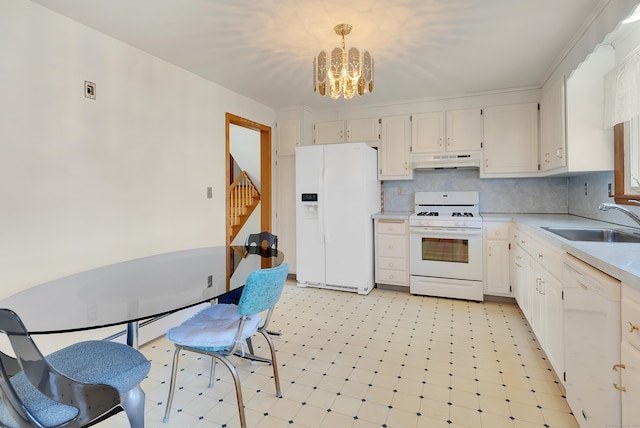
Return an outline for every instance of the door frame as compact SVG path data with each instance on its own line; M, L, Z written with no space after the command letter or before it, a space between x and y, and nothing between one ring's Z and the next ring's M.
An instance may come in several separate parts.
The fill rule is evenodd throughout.
M226 213L225 217L226 221L225 238L227 246L231 244L230 235L230 223L229 219L230 207L230 203L229 190L231 181L230 150L230 125L235 125L260 132L260 193L261 197L260 208L260 218L261 231L272 232L272 173L271 150L271 127L257 123L228 112L225 114L226 126L226 150L225 158L226 178Z

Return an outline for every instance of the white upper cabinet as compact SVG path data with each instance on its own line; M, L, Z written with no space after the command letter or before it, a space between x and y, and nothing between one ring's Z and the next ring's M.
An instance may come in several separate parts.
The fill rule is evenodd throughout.
M483 159L480 172L480 177L513 177L530 176L538 171L538 103L526 103L491 107L484 108L484 132Z
M380 119L376 118L369 118L367 119L358 119L346 121L346 142L378 142L380 139Z
M344 121L340 121L320 122L315 124L315 144L329 144L349 142L372 142L377 143L380 139L380 120L377 118L369 118L365 119L356 119Z
M381 180L405 180L413 178L413 170L410 164L409 154L411 139L411 127L409 115L401 115L381 118L381 138L378 153L378 164L379 170L378 178Z
M411 119L412 127L412 136L411 151L413 154L426 153L436 153L445 151L445 113L440 110L435 112L416 114L412 115Z
M443 112L439 111L412 115L412 154L452 152L462 152L477 151L481 150L483 125L482 110L478 108Z
M316 123L314 126L314 144L328 144L341 143L345 142L345 121L332 121L330 122L326 122Z
M277 123L277 156L295 155L295 148L300 145L301 137L300 120L296 119L289 120L284 120Z
M446 151L467 151L480 150L482 145L483 137L483 116L482 109L478 108L473 109L455 110L446 112Z
M613 128L604 129L604 76L614 65L614 50L609 46L601 46L595 51L567 78L566 98L567 153L566 172L584 172L613 170L614 166L613 133Z
M540 103L540 171L549 171L566 166L565 145L565 88L564 75L550 82L545 86Z

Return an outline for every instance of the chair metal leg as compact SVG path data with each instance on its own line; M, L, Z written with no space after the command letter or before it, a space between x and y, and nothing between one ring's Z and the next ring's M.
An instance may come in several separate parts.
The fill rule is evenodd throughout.
M144 428L144 416L145 394L139 384L121 398L123 407L128 418L131 428Z
M208 387L211 388L213 388L215 379L215 374L216 358L212 357L210 373L210 378Z
M221 356L216 355L215 357L223 363L229 370L234 380L236 394L238 405L239 416L240 420L241 428L246 428L246 420L240 380L239 376L235 367L229 360Z
M253 346L252 344L251 337L247 337L246 340L247 346L250 354L254 354Z
M168 422L173 399L177 374L177 370L180 351L183 349L177 345L175 350L170 381L169 392L167 403L163 420L164 423Z
M274 378L276 389L276 397L281 398L282 396L280 386L279 376L275 348L272 340L269 336L268 332L264 331L260 331L267 341L270 349L271 355L271 363L273 370L274 374Z

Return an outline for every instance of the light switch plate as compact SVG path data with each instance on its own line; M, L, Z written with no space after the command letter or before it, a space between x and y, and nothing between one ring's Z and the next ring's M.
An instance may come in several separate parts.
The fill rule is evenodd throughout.
M84 83L84 93L86 98L94 99L95 101L96 97L96 83L85 80Z

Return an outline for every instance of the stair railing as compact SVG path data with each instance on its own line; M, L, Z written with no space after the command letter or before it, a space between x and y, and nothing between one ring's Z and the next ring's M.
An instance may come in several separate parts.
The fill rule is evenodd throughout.
M248 218L260 199L260 193L246 171L242 171L230 186L230 211L229 215L231 228L230 233L232 241Z

